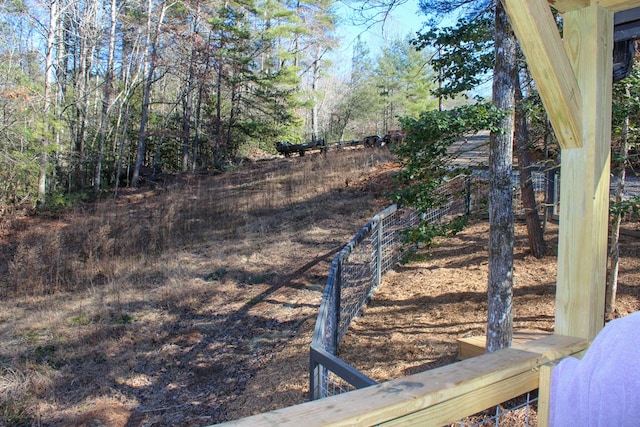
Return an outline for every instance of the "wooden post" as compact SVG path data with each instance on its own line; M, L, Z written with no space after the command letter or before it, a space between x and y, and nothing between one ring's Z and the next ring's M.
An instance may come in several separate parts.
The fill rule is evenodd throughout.
M537 415L538 427L548 427L550 419L550 407L551 395L550 397L552 372L557 363L554 362L540 366L539 371L539 378L538 411Z
M502 0L529 65L542 99L562 148L561 163L560 220L555 332L560 334L593 339L603 326L608 215L612 74L613 28L613 10L638 4L640 0L604 0L600 1L566 0L552 1L553 5L563 10L564 36L560 39L553 17L545 0Z
M448 425L490 407L538 388L540 366L575 354L585 349L588 344L587 340L579 338L551 335L546 337L487 354L376 385L359 389L351 392L261 414L223 424L227 426L289 426L293 427L338 426L437 426Z
M504 6L515 34L526 57L529 69L535 81L539 93L549 117L556 136L562 148L576 148L582 146L582 119L581 114L583 101L578 83L570 62L564 50L562 41L554 18L546 0L501 0Z
M613 12L598 6L589 6L563 15L564 23L564 44L582 95L582 148L564 148L561 153L561 191L555 329L557 334L593 339L604 325L604 297L606 274L611 120L613 25Z

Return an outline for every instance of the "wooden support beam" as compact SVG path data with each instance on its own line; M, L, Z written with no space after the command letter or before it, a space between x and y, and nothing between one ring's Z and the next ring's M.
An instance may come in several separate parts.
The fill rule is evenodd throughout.
M637 7L640 7L640 0L591 0L591 4L594 6L598 6L613 12L617 12L626 10Z
M416 425L425 426L439 426L451 423L538 387L538 370L540 366L583 351L588 345L588 341L580 338L553 335L449 365L351 392L222 424L226 426L303 426L307 427L326 426Z
M564 12L576 10L590 5L590 0L548 0L548 3L558 11L560 12Z
M615 12L623 11L637 7L640 7L640 0L548 0L548 3L553 7L560 12L569 12L593 5L602 7L603 8Z
M502 0L509 17L512 26L527 60L528 64L556 135L562 148L575 148L582 146L582 122L581 111L583 102L576 78L566 53L554 18L546 0Z
M538 427L549 427L551 394L551 382L553 369L558 364L554 362L539 367L539 381L538 404L538 411L537 415Z
M564 14L564 40L582 92L583 107L582 112L583 148L561 151L561 193L555 333L593 339L604 325L604 298L606 275L611 121L613 21L613 12L598 6L592 6Z

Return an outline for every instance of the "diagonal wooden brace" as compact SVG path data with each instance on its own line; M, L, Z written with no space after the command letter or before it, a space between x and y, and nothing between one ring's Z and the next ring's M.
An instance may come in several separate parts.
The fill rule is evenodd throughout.
M551 122L562 149L582 147L582 97L577 80L565 49L547 0L502 0L509 17L512 26L521 46L544 105L548 113Z

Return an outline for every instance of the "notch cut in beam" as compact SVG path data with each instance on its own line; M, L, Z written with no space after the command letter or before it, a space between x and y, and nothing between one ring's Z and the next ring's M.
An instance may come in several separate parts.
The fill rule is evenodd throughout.
M573 148L580 148L582 144L582 96L572 67L565 49L552 13L546 0L502 0L512 26L527 60L529 68L562 149Z

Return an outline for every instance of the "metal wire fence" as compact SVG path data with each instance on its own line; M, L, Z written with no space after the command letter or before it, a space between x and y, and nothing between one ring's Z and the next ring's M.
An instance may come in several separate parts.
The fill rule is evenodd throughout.
M459 176L445 183L439 190L446 200L440 207L421 213L411 209L400 209L395 204L375 215L341 251L332 262L321 304L310 349L310 399L318 399L372 385L377 383L337 357L340 342L354 319L370 299L386 273L396 265L408 248L403 239L403 231L418 225L421 220L431 224L436 224L458 215L482 212L486 209L487 188L485 172L480 171L468 176ZM534 187L540 206L544 206L545 194L550 187L547 173L533 172ZM519 212L519 180L516 173L514 177L514 191L515 213ZM499 415L488 416L482 419L495 419L497 426Z
M549 217L557 217L559 209L559 180L557 170L536 170L532 172L531 182L533 186L539 213L544 214L547 207L549 211ZM489 173L487 169L477 169L472 171L470 178L469 211L476 213L484 212L488 210L488 185ZM521 201L520 179L518 171L514 170L512 174L514 209L515 216L523 215L525 211Z
M311 346L310 381L310 394L312 399L321 398L357 388L358 383L365 387L375 382L337 358L339 344L352 321L360 312L381 282L383 276L398 263L407 247L403 239L403 231L416 226L423 220L434 223L455 215L468 213L468 198L464 196L464 189L468 187L469 177L459 176L449 181L438 190L448 200L440 207L431 209L423 214L412 209L400 209L394 204L379 213L361 229L333 260L322 300Z
M408 248L403 241L403 231L415 226L422 220L428 223L437 223L459 214L484 214L488 212L488 170L476 169L470 176L454 178L439 189L447 201L440 207L421 214L411 209L399 209L393 205L380 212L347 244L333 261L323 296L310 349L310 399L320 399L378 383L347 364L337 356L340 342L352 322L372 296L386 272L393 268ZM533 391L458 422L451 426L524 426L537 425L535 409L538 401L537 392ZM557 218L559 211L559 182L557 170L532 170L532 181L539 212L547 218ZM515 170L512 178L515 216L523 214L518 174Z
M518 397L509 401L488 409L480 413L457 422L450 427L487 427L492 426L497 427L501 426L518 427L528 427L537 425L537 415L534 409L538 402L537 390Z

